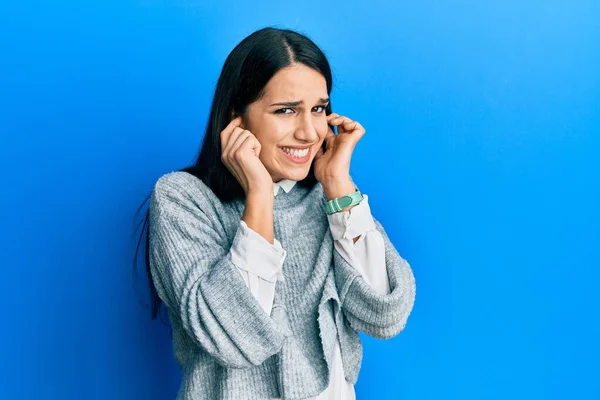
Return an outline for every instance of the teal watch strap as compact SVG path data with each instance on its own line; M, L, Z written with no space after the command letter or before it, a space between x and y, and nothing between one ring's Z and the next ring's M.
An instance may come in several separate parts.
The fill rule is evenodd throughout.
M353 193L343 196L327 201L326 206L326 210L327 214L332 214L350 206L358 204L362 201L363 197L360 191L358 190Z

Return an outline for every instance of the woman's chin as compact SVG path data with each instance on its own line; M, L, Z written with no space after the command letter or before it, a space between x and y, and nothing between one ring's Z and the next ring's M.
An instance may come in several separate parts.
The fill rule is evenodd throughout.
M300 181L306 178L308 174L309 170L309 168L296 168L293 170L288 170L286 171L282 174L283 178L281 179L286 179L296 181Z
M300 181L305 179L308 175L310 171L311 166L314 160L314 156L306 162L301 164L290 163L286 158L278 163L279 168L279 175L282 179L286 179L296 181Z

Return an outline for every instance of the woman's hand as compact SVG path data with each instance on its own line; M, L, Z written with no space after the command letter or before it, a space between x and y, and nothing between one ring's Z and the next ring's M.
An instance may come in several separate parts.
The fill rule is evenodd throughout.
M221 159L224 164L242 186L247 196L250 192L255 193L272 193L273 187L273 182L272 178L259 157L261 149L261 145L255 136L249 131L241 128L242 117L238 116L231 121L224 130L220 133L222 154Z
M327 116L328 125L339 127L337 136L330 127L325 139L326 147L326 151L320 149L315 156L314 165L314 171L316 179L322 184L327 198L331 199L349 194L355 191L355 187L350 178L350 163L352 154L356 145L366 132L360 123L349 118L335 113L333 113Z

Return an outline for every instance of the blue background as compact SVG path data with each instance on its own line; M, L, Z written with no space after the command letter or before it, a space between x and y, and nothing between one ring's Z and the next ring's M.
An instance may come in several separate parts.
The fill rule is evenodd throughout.
M228 2L107 0L103 1L3 2L0 9L0 68L1 266L0 399L174 399L180 381L166 325L149 321L144 286L135 292L131 269L133 214L159 176L191 163L199 147L215 83L226 55L243 37L267 24L296 29L310 35L327 53L334 70L333 106L338 112L360 121L368 131L353 154L352 177L369 196L374 215L383 223L400 253L413 265L417 283L417 300L405 331L384 342L363 335L365 352L357 389L358 399L600 399L600 337L598 284L600 264L600 4L596 1L533 1L295 2Z

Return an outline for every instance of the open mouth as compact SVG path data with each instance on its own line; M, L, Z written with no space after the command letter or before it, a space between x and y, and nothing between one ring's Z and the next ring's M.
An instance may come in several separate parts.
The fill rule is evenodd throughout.
M285 147L279 147L279 148L289 160L295 163L301 164L307 162L310 158L310 148L303 149L301 150L297 149L293 149Z

